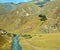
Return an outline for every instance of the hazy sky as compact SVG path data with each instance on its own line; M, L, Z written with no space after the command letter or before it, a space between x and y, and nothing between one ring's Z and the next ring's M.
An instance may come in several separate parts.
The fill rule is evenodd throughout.
M30 0L0 0L0 3L12 2L17 3L25 2L32 1Z

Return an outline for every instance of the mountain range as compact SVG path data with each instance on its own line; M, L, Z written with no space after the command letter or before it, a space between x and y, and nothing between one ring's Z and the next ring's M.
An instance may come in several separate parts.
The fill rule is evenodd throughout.
M1 15L5 14L9 12L18 6L22 4L20 3L16 4L11 2L9 3L0 3L0 15ZM50 1L51 0L42 0L44 1L38 0L32 0L31 3L33 3L39 6L40 7L41 7L46 3ZM24 3L23 1L22 3Z
M4 28L6 30L10 31L10 32L20 33L21 32L22 33L23 32L23 33L34 32L36 31L37 32L38 31L38 32L44 32L44 33L55 32L56 31L56 32L59 32L60 29L60 26L59 26L60 24L59 24L59 20L58 21L60 15L59 14L60 13L60 9L59 8L60 8L59 4L60 4L60 1L59 0L56 0L56 1L51 1L51 2L46 3L42 8L34 4L34 3L31 2L30 3L22 3L21 5L14 9L15 9L8 13L7 14L0 16L0 25L1 27L0 28ZM47 17L47 20L43 22L40 20L39 16L40 14L45 15ZM48 13L48 12L50 12ZM45 25L47 25L45 26ZM33 26L35 26L33 27ZM36 26L38 26L36 27ZM52 22L51 21L52 21ZM42 23L43 23L43 24ZM42 24L42 25L41 24ZM9 26L10 26L10 27ZM15 31L16 30L16 31ZM34 30L34 31L33 31Z

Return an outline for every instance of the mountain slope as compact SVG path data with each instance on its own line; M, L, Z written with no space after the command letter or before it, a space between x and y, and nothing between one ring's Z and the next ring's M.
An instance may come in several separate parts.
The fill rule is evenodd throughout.
M48 3L43 7L42 8L42 9L33 3L26 3L22 4L11 12L7 14L0 17L0 25L1 27L0 28L2 28L10 32L15 33L48 33L59 32L60 28L60 19L59 21L60 17L60 14L59 16L60 12L60 5L59 7L60 1L53 1ZM46 21L41 21L39 15L40 14L44 15L48 18L47 19Z
M40 15L40 7L39 7L32 3L25 3L23 4L22 4L14 10L11 12L7 14L0 17L0 25L1 27L0 28L2 28L8 31L15 32L15 33L20 32L18 33L22 32L24 31L19 31L24 29L26 29L22 26L31 21L33 21L31 20L38 18L36 17L39 13Z
M0 15L3 15L9 12L18 5L15 4L13 3L0 3Z
M60 23L60 19L59 21L60 17L60 1L58 0L54 1L48 3L43 7L42 8L41 14L42 14L46 15L48 20L45 22L40 30L44 30L42 32L46 31L53 32L60 32L60 25L59 27ZM45 25L46 25L46 26L45 27ZM43 28L43 26L44 26L44 27Z

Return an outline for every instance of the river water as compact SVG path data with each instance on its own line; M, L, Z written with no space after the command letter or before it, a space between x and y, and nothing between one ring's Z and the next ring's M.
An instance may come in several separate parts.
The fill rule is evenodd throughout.
M12 50L22 50L22 48L20 44L19 43L19 39L18 41L19 35L14 34L12 40Z

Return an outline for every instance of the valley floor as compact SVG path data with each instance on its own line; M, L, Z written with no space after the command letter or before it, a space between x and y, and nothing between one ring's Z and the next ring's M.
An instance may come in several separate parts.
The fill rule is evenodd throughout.
M60 50L60 34L58 33L54 34L43 34L34 36L30 39L24 39L24 38L20 40L20 42L22 46L23 50Z
M21 37L19 38L20 44L22 48L22 50L60 50L60 33L53 33L53 34L40 34L40 35L38 34L37 35L31 35L33 37L29 39L25 39L24 37ZM10 49L7 49L5 48L5 49L2 49L2 50L10 50ZM1 50L1 49L0 50Z

